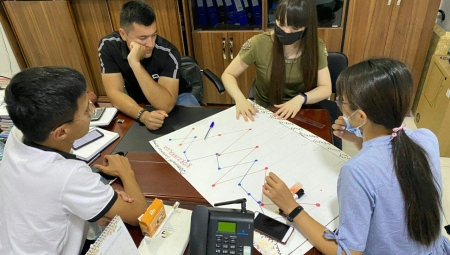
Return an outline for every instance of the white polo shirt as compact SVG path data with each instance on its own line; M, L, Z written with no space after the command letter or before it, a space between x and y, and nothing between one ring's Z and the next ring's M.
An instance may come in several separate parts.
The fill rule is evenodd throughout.
M75 159L74 155L54 150L34 144L30 146L23 143L23 133L17 128L12 128L5 147L3 159L0 166L0 254L79 254L85 238L84 234L87 226L86 221L96 221L103 216L110 209L117 199L117 193L109 186L102 183L98 174L92 173L90 167L83 162Z

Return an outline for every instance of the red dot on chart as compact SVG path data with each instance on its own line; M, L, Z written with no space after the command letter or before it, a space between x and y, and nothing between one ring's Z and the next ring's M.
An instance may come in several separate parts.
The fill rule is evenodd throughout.
M323 189L319 190L322 191L322 190Z
M265 204L263 203L261 203L260 206L265 206Z
M217 184L212 184L212 187L215 187L216 185Z
M256 148L259 148L259 146L256 146Z
M250 127L249 130L252 130Z
M268 167L265 167L265 170L268 170Z
M179 144L179 146L182 146L182 144Z
M316 203L316 206L319 207L321 206L320 203Z
M218 134L218 136L221 136L221 134Z
M221 154L218 154L218 156L221 156Z
M193 131L195 128L192 128Z

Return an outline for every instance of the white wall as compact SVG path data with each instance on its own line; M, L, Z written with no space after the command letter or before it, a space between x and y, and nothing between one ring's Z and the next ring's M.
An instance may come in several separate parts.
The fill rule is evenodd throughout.
M10 78L15 74L20 71L20 69L13 53L11 47L3 29L3 27L1 23L0 24L0 75L5 76Z
M447 31L450 31L450 0L442 0L441 3L440 9L444 11L446 16L445 20L442 23L439 14L439 19L437 19L437 24L439 25Z

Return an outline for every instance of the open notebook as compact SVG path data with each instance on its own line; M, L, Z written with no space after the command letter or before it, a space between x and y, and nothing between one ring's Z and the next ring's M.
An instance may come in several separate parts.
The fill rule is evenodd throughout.
M115 255L139 255L138 249L134 243L131 236L128 231L125 225L119 216L115 216L100 236L96 241L90 248L86 254L89 255L98 255L102 254Z
M73 150L73 154L75 154L77 158L85 161L88 162L96 156L119 137L119 134L117 133L106 130L105 129L97 128L99 130L105 135L99 139L92 142L76 150Z

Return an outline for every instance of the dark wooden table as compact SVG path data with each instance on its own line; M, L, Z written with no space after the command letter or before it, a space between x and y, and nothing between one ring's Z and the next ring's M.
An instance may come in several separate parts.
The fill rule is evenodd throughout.
M150 201L157 197L169 204L179 201L181 202L180 207L191 210L197 205L202 205L211 206L196 189L157 153L129 151L127 156L135 173L136 179L141 188L146 198ZM310 109L303 109L293 118L289 118L288 120L304 128L329 142L332 142L332 133L329 114L326 110ZM117 116L108 127L102 127L111 131L119 133L119 138L101 153L101 156L93 163L101 163L104 156L111 154L134 122L133 119L119 112ZM136 245L139 246L143 237L139 227L135 227L126 225ZM304 122L305 118L325 125L321 128L317 127ZM121 190L122 186L120 180L112 184L113 188ZM306 254L321 254L314 247ZM260 254L255 249L253 254ZM102 106L111 106L107 104L99 104ZM118 120L125 120L119 124ZM162 180L170 180L170 182L160 181ZM187 254L187 248L185 254Z

